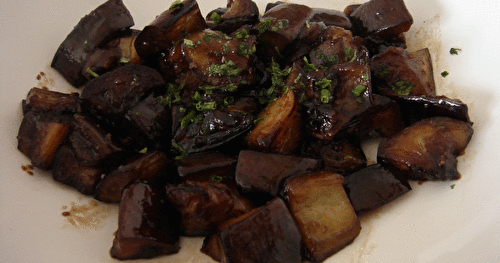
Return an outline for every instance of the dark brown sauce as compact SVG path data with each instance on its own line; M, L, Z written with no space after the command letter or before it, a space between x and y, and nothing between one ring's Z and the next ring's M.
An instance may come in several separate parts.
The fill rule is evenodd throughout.
M24 171L28 174L32 176L33 174L34 176L33 169L34 171L34 166L32 165L23 165L22 164L21 169Z

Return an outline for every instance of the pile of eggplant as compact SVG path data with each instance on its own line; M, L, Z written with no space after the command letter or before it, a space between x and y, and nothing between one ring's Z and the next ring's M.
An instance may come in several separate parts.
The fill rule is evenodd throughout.
M22 104L24 116L18 134L18 149L29 158L34 166L51 172L55 180L106 203L119 203L119 224L110 255L121 260L154 257L178 252L180 236L204 236L203 253L220 262L282 262L323 261L353 241L362 230L358 216L381 206L411 190L408 180L455 180L460 178L456 158L463 153L473 134L467 107L461 100L436 95L431 59L428 48L412 52L405 49L405 34L414 21L402 0L373 0L338 11L282 2L269 3L262 14L252 0L229 0L226 7L216 9L203 16L195 0L176 1L142 30L131 29L135 22L121 0L109 0L81 19L57 50L51 65L76 89L70 94L36 88L31 89ZM369 165L360 143L373 137L381 137L376 164Z

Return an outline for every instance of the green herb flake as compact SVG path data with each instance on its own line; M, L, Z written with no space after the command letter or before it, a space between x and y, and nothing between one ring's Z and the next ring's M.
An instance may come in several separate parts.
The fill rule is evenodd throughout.
M362 85L357 85L356 87L352 89L352 94L357 98L359 98L366 90L367 89L366 86Z
M332 86L332 82L334 81L330 80L326 79L328 78L325 78L321 79L321 81L318 81L314 84L318 87L322 89L330 89Z
M212 21L213 21L215 25L217 25L221 22L222 18L221 15L216 12L213 12L210 17Z
M310 28L311 24L310 26L310 22L311 21L307 20L305 22L307 28Z
M357 57L357 51L356 49L346 48L345 49L345 54L346 52L345 61L348 63L355 61L355 60Z
M182 7L184 5L184 1L178 0L176 1L174 1L169 8L169 10L176 9Z
M188 39L184 39L183 42L184 45L189 48L194 49L195 47L195 45L193 41Z
M258 25L257 24L258 33L259 31L258 35L260 35L267 31L269 29L271 25L272 19L268 18L265 19L260 21Z
M214 101L210 101L212 102L206 102L204 103L200 102L196 104L196 109L199 111L213 110L217 109L217 103Z
M323 61L323 62L327 68L339 63L338 55L334 54L327 56L326 57L324 53L322 50L318 50L316 53L316 58L324 60Z
M119 61L119 63L124 64L126 64L130 62L132 60L129 58L125 57L121 57Z
M327 89L322 89L320 93L320 98L321 102L325 104L329 103L331 94L329 90Z
M271 30L276 32L276 31L280 30L289 26L289 22L288 19L282 19L278 21L275 25L271 27Z
M451 55L458 55L458 53L462 51L460 48L451 48L449 52Z
M399 80L389 85L392 90L399 95L405 95L405 96L410 94L412 90L415 86L415 84L405 80Z
M247 30L246 29L242 29L234 34L234 38L238 39L247 38L249 37L249 34Z
M245 58L249 59L250 55L253 55L256 51L256 46L254 45L251 47L249 47L246 43L242 42L240 42L238 47L237 54L240 55L244 56Z
M439 129L445 129L445 126L439 126Z
M148 149L146 146L144 149L143 147L143 149L138 152L143 154L146 153L147 153Z
M298 83L298 82L301 78L302 77L302 73L299 73L295 79L294 78L294 83Z
M303 66L303 70L307 73L312 71L316 71L318 68L313 64L309 63L308 59L305 56L303 59L305 63L304 68Z
M96 73L89 68L88 69L87 67L86 72L95 78L99 77L99 74Z
M256 124L261 121L265 118L265 116L261 116L259 117L254 120L254 124Z
M223 177L213 174L215 175L210 175L209 178L211 181L217 182L221 182L223 179Z
M456 185L454 184L449 187L452 189L454 189Z
M441 76L443 77L447 77L449 74L450 73L446 71L442 71L444 72L441 72Z
M209 67L209 74L212 76L218 76L216 75L231 77L235 77L239 76L242 70L242 69L238 68L232 60L228 61L224 59L222 64L213 64L213 65Z

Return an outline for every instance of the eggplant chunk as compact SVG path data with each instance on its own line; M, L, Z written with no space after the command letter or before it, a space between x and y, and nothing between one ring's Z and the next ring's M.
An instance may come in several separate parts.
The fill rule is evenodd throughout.
M396 101L384 96L376 94L373 94L373 105L361 114L357 116L347 124L341 132L353 133L360 138L374 137L379 136L384 138L391 137L405 127L405 118L399 105Z
M72 114L80 111L79 94L77 93L70 93L70 94L53 91L37 88L35 87L30 90L26 98L23 102L23 114L31 110L39 112L50 112L54 114L65 113Z
M73 149L67 145L62 145L55 154L52 167L52 175L54 180L56 181L74 188L81 193L87 195L93 195L95 188L105 171L102 167L89 165L85 163L77 157Z
M83 89L80 97L83 104L82 106L91 113L103 118L111 124L116 126L121 123L128 110L144 98L158 89L164 88L165 82L159 73L153 69L142 65L126 65L104 74L88 82Z
M149 61L153 61L159 57L160 53L167 52L174 44L178 40L185 36L202 30L207 27L206 23L202 15L196 0L188 0L181 2L176 2L167 10L163 12L149 25L145 27L137 37L135 41L135 48L140 57L144 60Z
M36 167L46 170L50 168L55 154L60 145L63 143L70 131L69 117L65 116L56 116L49 114L40 113L33 111L29 111L24 116L21 124L19 128L17 137L18 143L18 149L26 156L30 159L32 164Z
M301 236L289 211L283 200L279 198L275 198L264 206L241 216L241 218L236 219L237 222L226 227L218 233L222 249L222 262L258 262L279 263L286 262L290 263L297 262L302 262L301 253Z
M112 257L120 260L146 258L151 258L165 254L174 254L178 252L180 248L179 244L180 234L180 218L178 213L171 205L168 201L164 189L157 188L142 182L136 182L127 187L123 192L119 207L118 228L110 253Z
M264 193L274 197L278 196L282 185L283 180L290 176L303 173L314 170L319 168L320 164L318 160L310 158L305 158L297 156L268 153L246 150L242 150L239 155L235 177L237 185L245 192L251 192Z
M312 139L304 143L302 155L307 156L321 160L324 165L323 169L343 174L351 173L366 167L367 159L360 146L353 143L346 139L331 140L329 141L316 139Z
M189 236L205 236L214 232L221 223L231 218L239 216L250 211L253 207L249 200L239 195L235 189L213 180L205 181L188 181L175 186L171 185L167 186L167 194L169 199L181 215L182 229L182 234Z
M237 162L237 158L233 156L216 152L204 152L206 153L195 154L185 157L178 161L177 162L177 170L179 175L183 180L198 181L206 181L214 178L215 175L216 180L225 184L234 185L234 176Z
M358 7L350 14L350 18L353 24L353 28L357 35L365 37L371 35L387 38L397 36L402 33L408 31L413 23L413 18L407 9L403 0L371 0Z
M121 0L109 0L95 9L90 14L83 17L59 47L52 61L51 66L55 69L71 84L76 87L81 86L86 80L82 73L83 66L92 52L99 46L115 37L134 25L133 18Z
M468 112L468 106L458 99L451 99L444 96L399 96L396 100L400 107L406 121L407 125L409 125L423 119L433 117L440 116L454 118L468 123L472 125Z
M351 22L346 14L340 11L330 9L316 8L312 8L312 17L311 17L309 22L322 22L327 26L332 26L341 27L347 29L351 29L352 25Z
M215 30L221 31L227 34L229 34L245 25L253 25L258 21L259 17L259 11L257 6L255 2L250 0L228 0L227 6L223 13L219 17L219 19L213 20L214 17L210 17L213 23L212 28Z
M252 149L257 149L264 152L269 152L285 154L292 153L298 144L301 137L301 122L302 124L299 102L296 93L290 90L281 97L273 102L260 113L257 120L259 120L250 133L245 138L246 144Z
M390 46L382 53L377 55L372 58L370 66L374 80L374 87L377 91L377 93L388 96L400 96L404 95L421 96L432 96L436 95L432 63L429 51L427 48L416 51L412 53L400 47L394 47Z
M72 130L68 136L67 143L73 150L77 158L81 160L84 164L92 166L105 164L111 166L121 161L123 157L127 155L127 151L124 149L117 143L112 135L97 125L93 119L85 115L78 114L74 116L72 124Z
M281 3L266 11L257 24L253 27L252 31L256 32L255 34L259 36L258 54L262 54L261 59L266 62L270 62L274 58L277 62L281 59L279 54L284 54L288 51L286 50L306 25L307 21L312 17L312 10L310 7L303 5L287 3Z
M119 203L123 189L129 184L137 180L153 183L159 181L162 174L166 169L169 164L168 158L164 153L157 151L142 154L137 158L123 165L121 165L112 171L102 179L96 187L94 194L94 198L101 201L111 203Z
M470 124L462 121L445 117L433 117L417 122L403 130L394 136L384 140L380 144L378 150L377 158L380 163L394 167L406 175L408 179L421 180L455 180L461 178L457 168L457 156L462 155L473 134L473 129Z
M317 171L306 174L290 178L286 183L284 187L284 197L302 235L307 254L311 261L315 262L319 262L324 260L349 244L359 235L361 228L359 220L354 210L342 185L344 181L343 177L336 173L324 171Z
M350 174L345 177L344 186L355 211L359 214L372 210L388 203L411 190L411 187L406 179L398 176L382 166L381 164L375 164L367 167L354 173Z

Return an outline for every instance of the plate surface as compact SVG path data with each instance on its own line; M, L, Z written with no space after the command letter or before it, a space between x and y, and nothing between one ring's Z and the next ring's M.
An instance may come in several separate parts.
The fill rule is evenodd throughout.
M497 173L500 167L497 155L500 149L497 130L500 126L500 113L498 72L500 33L500 2L492 0L406 0L407 6L416 22L407 35L411 51L429 46L434 62L434 69L438 93L460 99L469 105L471 118L474 122L475 134L465 154L459 158L459 169L463 179L451 182L413 184L414 190L390 204L361 218L363 230L354 243L330 258L327 262L500 262L500 177ZM80 19L104 1L100 0L41 0L35 1L1 0L0 8L0 147L0 262L116 262L108 255L117 225L117 206L98 203L55 181L46 173L28 168L29 160L18 151L16 137L21 118L21 102L30 88L37 86L67 92L74 91L49 65L58 46ZM123 0L135 18L136 28L141 29L169 6L171 2L152 0L147 1ZM198 252L202 239L183 239L181 252L177 255L149 260L143 262L212 262L209 258ZM293 2L341 10L348 4L363 2L347 0L302 0ZM215 7L225 6L226 2L219 0L199 0L203 15ZM449 50L453 47L462 49L458 55L450 55ZM256 1L262 11L265 6L265 1ZM439 76L442 71L450 72L446 78ZM64 217L62 212L70 212L72 216Z

